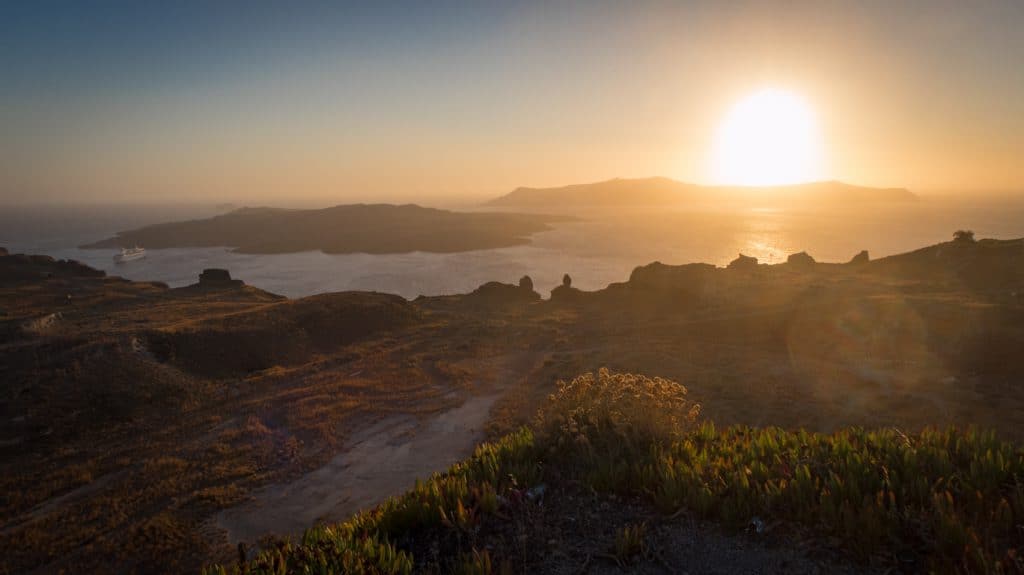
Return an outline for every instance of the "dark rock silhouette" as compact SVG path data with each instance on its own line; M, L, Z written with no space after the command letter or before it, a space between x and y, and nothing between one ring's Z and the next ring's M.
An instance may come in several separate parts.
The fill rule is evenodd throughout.
M534 291L534 285L532 279L529 275L525 275L520 279L518 284L519 288L530 292Z
M215 268L206 268L199 276L199 285L206 287L241 286L245 284L240 280L232 279L229 271L225 269Z
M29 259L33 264L42 265L48 265L56 263L56 260L50 256L44 255L30 255Z
M508 284L494 281L483 284L465 297L469 301L486 304L520 304L538 301L541 297L532 288L532 281L525 282L521 279L519 285ZM530 289L524 289L524 283L530 283ZM529 280L528 276L523 280Z
M557 303L578 303L582 301L584 291L571 287L568 283L563 283L562 285L558 286L551 291L551 301Z
M212 282L231 281L230 273L227 269L213 268L207 268L199 275L200 282Z
M572 280L568 273L563 276L562 286L566 287L571 287Z
M861 265L866 264L870 262L869 252L866 250L862 250L849 261L849 264L856 265Z
M886 257L871 262L869 269L874 273L895 277L924 281L953 281L977 291L997 291L1017 289L1024 284L1024 239L1008 240L983 239L970 241L954 240L905 253Z
M102 270L95 269L76 260L60 260L57 264L59 268L64 272L74 276L93 277L103 277L107 274Z
M813 267L816 262L813 257L809 255L806 251L803 252L795 253L788 256L786 263L791 266L805 268Z
M718 275L722 270L711 264L698 263L681 265L667 265L659 262L649 264L635 268L626 284L612 284L601 293L611 298L607 305L617 306L626 305L627 301L646 307L660 308L665 305L669 305L676 309L698 302L716 290Z
M631 273L628 284L631 288L642 290L646 292L660 292L669 293L675 296L682 294L697 296L706 292L713 283L717 269L714 265L701 263L681 265L667 265L660 262L653 263L635 268Z
M58 277L92 277L101 278L107 275L104 271L92 268L75 260L56 260L50 256L40 255L9 254L6 249L0 248L0 259L2 263L0 267L0 279L9 279L13 280Z
M752 270L757 268L758 264L757 258L752 257L739 254L737 258L730 262L727 267L734 270Z

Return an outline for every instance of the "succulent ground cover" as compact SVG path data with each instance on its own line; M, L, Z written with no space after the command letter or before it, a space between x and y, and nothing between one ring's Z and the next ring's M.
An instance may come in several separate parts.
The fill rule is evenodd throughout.
M412 490L344 523L312 527L300 541L278 541L252 560L207 569L206 573L411 573L415 572L510 573L541 567L546 556L568 556L573 542L539 541L552 533L543 526L558 524L545 515L571 512L559 499L573 498L575 507L607 504L645 509L633 515L651 519L628 522L617 529L605 551L567 558L585 571L593 560L624 564L665 561L650 533L676 521L711 520L727 531L776 531L819 544L856 569L898 568L916 571L1013 573L1022 571L1024 507L1024 450L985 431L948 429L906 434L896 429L844 429L830 434L737 426L721 429L699 418L699 407L687 400L685 387L668 380L601 370L561 384L531 426L479 447L471 458L419 484ZM585 540L599 534L578 530L560 536Z

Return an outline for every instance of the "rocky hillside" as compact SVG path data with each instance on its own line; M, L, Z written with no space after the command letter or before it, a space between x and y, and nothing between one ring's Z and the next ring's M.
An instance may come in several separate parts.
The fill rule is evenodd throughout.
M628 281L593 292L578 290L567 273L560 286L489 283L468 294L407 300L383 294L341 293L291 300L254 288L225 270L204 270L195 285L181 288L111 277L73 262L21 255L0 254L0 488L11 496L0 503L0 549L11 572L82 570L93 572L183 572L214 562L232 567L238 550L216 517L235 509L260 509L260 494L273 493L285 511L305 485L335 485L325 473L351 468L345 453L387 453L388 460L360 467L360 501L376 504L453 461L404 456L426 452L408 440L421 431L447 446L485 432L495 440L528 424L563 382L601 367L684 383L706 419L726 432L707 445L708 454L743 448L750 428L806 429L806 435L757 431L758 437L822 454L853 441L859 457L889 457L900 443L893 435L850 435L846 428L897 428L922 449L950 449L925 427L983 425L1005 441L1024 440L1024 359L1024 310L1019 241L976 240L962 236L953 241L877 261L862 253L846 263L823 263L803 252L776 266L739 256L730 266L649 264L636 269ZM735 470L673 482L605 491L604 468L563 468L531 449L523 467L503 469L490 488L507 501L545 484L565 507L497 507L495 522L475 499L449 498L444 527L408 532L414 543L387 536L416 565L440 565L433 542L467 561L520 564L511 547L521 534L533 549L577 550L595 572L619 567L606 557L620 537L629 549L645 541L647 553L627 552L619 561L697 561L665 552L710 531L665 521L646 491L672 487L679 507L734 527L750 511L769 525L782 519L786 538L809 530L829 541L826 565L872 569L875 553L887 554L883 571L906 553L919 565L949 566L954 552L907 535L903 498L923 495L902 483L884 487L898 501L875 517L834 511L853 500L825 500L824 484L808 485L807 517L750 507L754 502L793 501L773 490L795 479L795 467L756 471L761 451L751 452L750 469L759 482L747 500L716 490ZM958 486L949 485L954 517L969 517L944 535L982 543L968 561L1004 562L1015 541L1003 532L977 530L972 513L1005 513L999 506L968 507ZM989 448L965 456L970 477L1007 444L976 436L940 436ZM832 512L885 538L863 542L849 531L820 531L819 520ZM725 531L704 541L730 554L745 545ZM596 530L592 544L564 537L575 523ZM266 535L287 535L263 524L244 540L251 552ZM768 546L763 561L809 563ZM392 475L412 461L407 485ZM473 412L472 430L452 417ZM340 522L348 517L317 512L311 517ZM585 514L591 504L602 510L603 522ZM289 565L314 549L286 553ZM712 505L699 497L704 485L713 491ZM935 521L937 506L914 521ZM752 556L737 551L735 569ZM478 535L447 529L460 523ZM562 558L570 572L583 566ZM984 497L1003 493L984 486Z

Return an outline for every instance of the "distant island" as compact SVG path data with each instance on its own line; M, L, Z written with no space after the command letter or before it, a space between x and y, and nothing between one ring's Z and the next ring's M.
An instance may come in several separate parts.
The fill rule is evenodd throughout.
M835 181L827 181L793 185L758 187L730 186L706 186L680 182L664 177L633 179L614 179L601 182L546 188L521 187L486 204L490 206L528 208L631 206L670 206L687 205L722 206L742 205L811 206L815 207L838 203L855 204L903 203L915 201L918 197L904 188L878 188L857 186Z
M317 209L243 208L209 218L152 225L119 233L114 237L81 246L85 249L143 246L149 249L224 246L243 253L288 253L315 250L331 253L404 253L416 251L446 253L506 247L529 243L531 234L549 229L548 224L565 217L530 214L455 212L412 205L356 204Z

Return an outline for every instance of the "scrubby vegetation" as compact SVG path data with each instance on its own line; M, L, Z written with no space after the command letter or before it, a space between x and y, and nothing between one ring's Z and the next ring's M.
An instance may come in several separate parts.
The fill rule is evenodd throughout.
M939 572L1022 572L1024 545L1024 450L989 433L972 430L928 430L911 436L894 429L849 429L830 434L742 427L718 429L710 422L696 422L697 408L686 397L686 389L673 381L600 371L561 385L537 418L536 431L525 428L494 443L481 445L470 459L343 524L311 528L299 542L281 541L248 563L207 569L207 573L410 573L416 571L507 573L523 558L507 551L501 526L524 519L543 497L551 498L581 482L589 489L640 498L671 519L684 514L716 520L728 528L746 528L751 522L788 525L803 536L836 547L857 560ZM622 562L644 552L644 525L631 525L619 531L610 554Z
M861 520L860 511L847 513L834 494L800 506L788 504L799 467L825 484L847 471L815 445L794 447L779 438L781 466L767 455L749 462L752 503L738 497L731 468L707 462L694 477L673 480L664 460L683 461L675 474L696 473L688 457L726 457L734 443L772 435L771 426L830 434L849 427L905 429L915 445L928 439L923 426L985 424L1005 440L1024 441L1024 377L1021 241L978 239L972 243L950 242L856 265L762 266L752 276L706 265L645 265L627 281L593 293L570 288L548 302L511 284L495 284L498 305L472 294L403 300L378 294L339 293L291 301L245 286L228 289L180 288L63 272L50 258L0 256L0 369L3 373L0 427L0 549L9 572L193 572L212 562L235 564L237 541L258 542L267 531L294 536L313 519L278 521L262 495L307 479L330 484L329 462L347 453L372 426L414 419L424 429L456 417L459 404L498 397L484 427L492 442L526 425L534 436L523 463L537 467L536 478L502 476L491 485L499 507L494 515L468 501L446 521L471 529L429 526L383 533L385 541L410 557L415 570L478 572L529 570L561 560L560 572L575 572L589 556L593 572L615 568L617 534L629 525L647 525L640 552L629 563L666 563L700 573L688 542L748 545L708 522L745 529L755 513L763 521L762 550L796 549L786 538L813 536L847 558L923 570L930 563L947 566L969 555L952 547L941 555L931 508L901 495L912 472L885 460L903 456L883 430L871 443L854 430L813 440L851 442L857 454L889 468L891 486L873 475L854 482L863 493L893 492L897 502L870 536L834 522ZM715 441L702 443L691 400L678 386L636 378L626 394L624 379L572 379L601 365L659 374L699 391L704 417L716 422ZM1021 547L1011 531L969 513L964 536L993 563L1013 564L1004 552ZM978 496L966 484L970 462L956 461L952 475L931 474L928 490L973 510ZM369 501L400 492L442 464L424 455L406 474L390 459L401 485L371 480L364 494ZM327 497L340 505L324 517L336 522L357 505L342 480ZM781 568L792 556L756 557L738 548L736 572L755 568L763 558ZM480 436L446 426L446 434L465 456ZM982 490L986 513L1004 497L1014 512L1012 491ZM551 402L552 383L568 381ZM695 453L679 454L689 440Z

